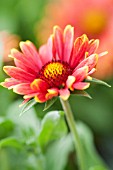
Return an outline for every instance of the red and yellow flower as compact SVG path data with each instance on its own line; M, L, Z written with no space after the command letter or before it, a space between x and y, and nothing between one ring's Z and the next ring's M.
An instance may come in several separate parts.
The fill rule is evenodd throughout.
M69 97L71 92L75 90L83 90L88 88L91 83L83 81L92 74L96 70L96 66L98 59L99 55L95 53L98 47L99 43L99 39L93 40L95 39L89 40L87 36L84 34L80 37L74 39L74 28L69 25L65 27L64 32L60 27L56 26L54 28L53 33L49 38L47 44L42 45L39 49L39 53L33 43L29 41L24 42L20 42L20 48L22 52L17 51L19 50L13 49L11 50L11 54L8 56L13 58L16 66L4 66L4 71L12 78L6 78L5 82L2 82L1 85L9 89L13 89L14 92L24 96L24 103L28 101L32 98L35 98L36 101L41 103L46 101L54 97L59 96L64 100L67 100Z
M36 31L37 39L45 43L48 36L49 36L52 29L55 24L59 25L63 30L67 24L71 24L75 28L76 32L75 38L85 33L90 39L94 38L95 39L99 39L100 41L101 42L97 51L99 53L104 50L106 49L109 51L108 55L104 56L103 58L99 58L99 60L97 66L97 70L94 74L93 76L99 79L103 79L105 80L113 77L113 25L113 0L53 0L55 1L50 0L48 4L48 5L45 6L45 9L44 14L41 20L37 22L35 29Z

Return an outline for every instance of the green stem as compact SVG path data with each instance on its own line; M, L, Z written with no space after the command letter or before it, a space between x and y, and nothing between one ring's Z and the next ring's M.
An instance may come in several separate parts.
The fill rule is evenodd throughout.
M83 154L81 142L78 134L76 126L76 122L74 120L73 114L69 103L68 100L65 101L60 98L61 103L65 113L68 124L74 139L74 141L75 147L77 151L79 164L80 170L84 170L86 169L85 166L84 156Z

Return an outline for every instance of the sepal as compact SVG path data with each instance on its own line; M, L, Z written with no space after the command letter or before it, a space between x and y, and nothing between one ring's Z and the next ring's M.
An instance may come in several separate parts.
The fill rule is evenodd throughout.
M88 78L84 80L87 82L92 82L98 84L104 85L105 86L110 87L112 86L107 83L101 80L95 78L89 77Z
M24 105L20 114L20 117L22 115L30 109L37 103L35 99L30 100L29 102L27 102L25 106Z
M46 101L45 106L43 110L44 111L48 109L56 102L57 98L58 97L54 97L51 99Z
M92 99L92 98L86 91L80 90L76 90L71 93L72 94L80 96L88 97L88 98Z

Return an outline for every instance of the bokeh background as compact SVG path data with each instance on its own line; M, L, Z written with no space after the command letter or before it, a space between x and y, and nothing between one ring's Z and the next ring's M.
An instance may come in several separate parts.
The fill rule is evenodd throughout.
M108 51L107 55L99 59L99 62L97 66L97 71L94 75L94 77L104 80L109 83L112 87L108 88L104 86L93 84L88 91L93 99L91 100L84 97L72 96L70 98L70 102L76 120L83 122L90 128L91 132L85 131L84 135L87 139L86 141L88 146L89 134L93 136L94 144L99 154L108 166L113 170L113 0L36 0L1 0L0 3L0 81L3 81L6 76L2 69L3 65L13 65L13 61L8 56L11 48L19 48L19 44L20 40L31 40L38 48L41 44L46 43L48 37L52 32L52 28L54 25L58 25L63 29L68 23L75 27L75 38L83 34L83 33L87 34L89 38L100 39L100 45L98 52ZM64 127L62 124L53 128L53 132L51 140L44 138L45 135L51 133L48 128L43 132L41 140L47 143L42 142L43 147L40 148L39 144L32 142L39 132L42 120L44 118L48 111L43 111L44 104L38 104L32 109L20 117L19 115L22 109L17 106L22 102L22 97L15 94L11 91L0 87L0 148L0 170L44 170L48 169L55 170L71 170L75 169L76 163L76 155L72 144L69 138L61 133L58 138L54 137L54 131L57 135L56 129ZM62 110L59 100L48 110Z

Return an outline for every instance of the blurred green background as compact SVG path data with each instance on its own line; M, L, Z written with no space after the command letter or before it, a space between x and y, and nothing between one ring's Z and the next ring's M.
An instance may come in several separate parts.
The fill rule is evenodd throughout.
M10 91L0 86L0 170L44 170L48 169L53 170L73 170L77 169L76 160L76 156L71 138L65 123L65 119L63 113L55 112L57 120L56 125L53 116L54 110L62 110L59 100L48 110L51 111L48 116L48 111L43 111L44 104L36 104L34 108L30 109L28 112L21 116L19 116L21 109L17 106L22 102L22 97L17 95ZM91 100L85 97L73 96L70 97L70 102L76 120L78 120L78 128L83 130L83 141L85 141L87 145L92 152L92 159L87 147L86 153L89 157L86 161L90 164L96 164L99 160L101 163L100 157L98 158L97 153L91 145L95 145L96 149L101 157L110 168L113 169L113 88L113 75L111 75L109 79L106 75L104 78L112 87L108 88L100 85L91 85L91 87L88 91L93 99ZM21 40L31 40L38 47L45 39L45 37L40 40L41 25L43 26L42 22L47 12L47 5L53 2L49 0L18 0L20 1L12 0L1 0L0 3L0 81L3 81L6 76L2 69L3 65L13 64L14 63L6 58L5 50L11 50L6 48L18 47L15 44ZM47 27L41 28L48 32L48 25L50 22L44 23ZM101 167L97 169L99 170L103 170ZM51 10L54 11L54 6ZM4 31L8 33L3 34ZM5 34L5 40L3 39Z

